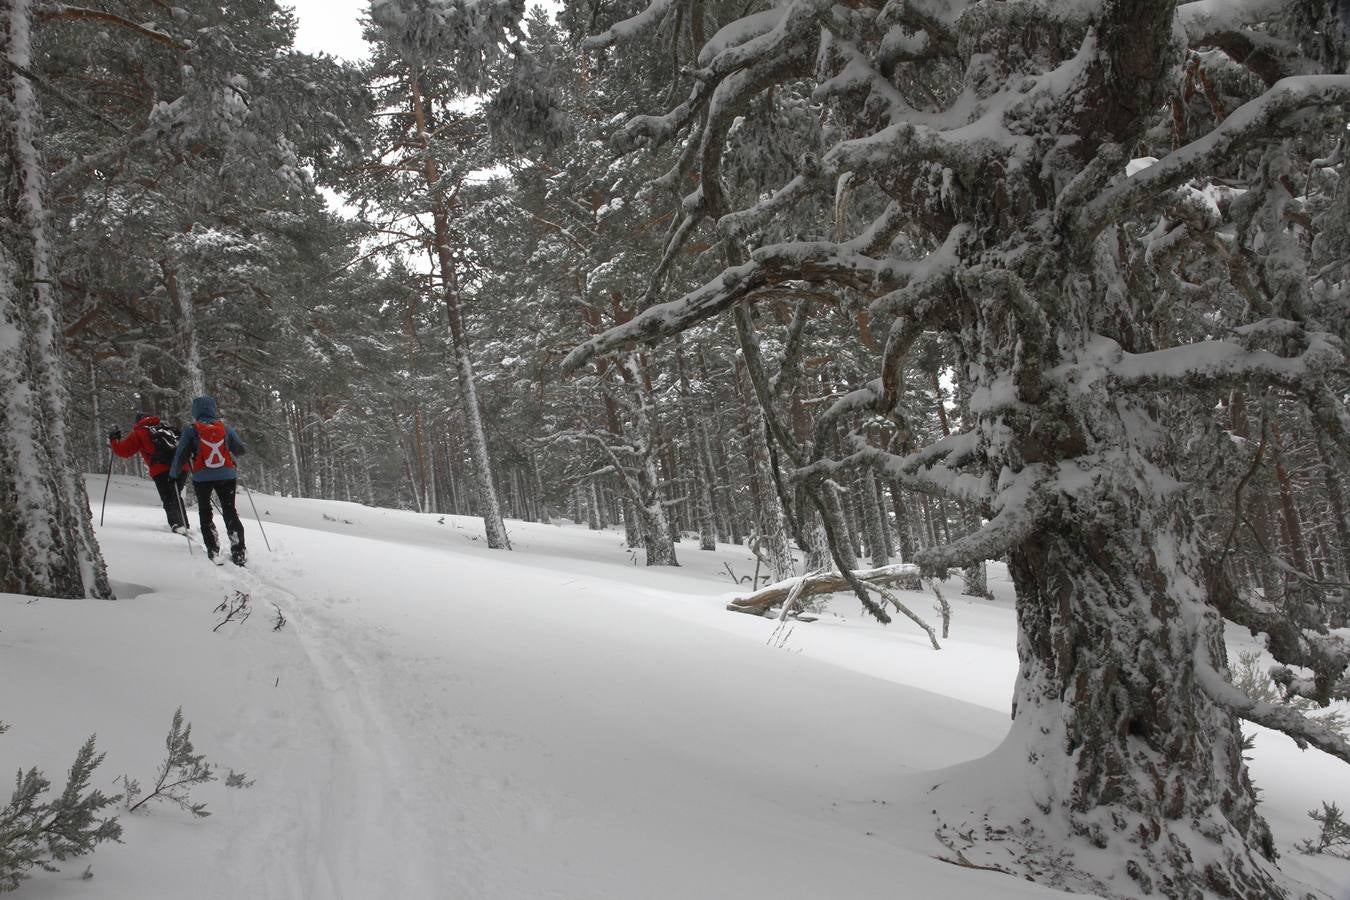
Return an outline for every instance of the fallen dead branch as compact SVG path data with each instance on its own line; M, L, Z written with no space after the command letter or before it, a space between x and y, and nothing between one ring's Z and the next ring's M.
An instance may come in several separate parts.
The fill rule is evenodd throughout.
M850 591L849 584L836 572L823 572L800 576L774 583L744 597L737 598L727 605L727 610L755 615L763 615L772 607L784 602L795 587L801 586L797 600L816 595ZM918 565L905 563L858 571L853 574L862 582L883 587L893 586L909 590L921 590L921 577Z

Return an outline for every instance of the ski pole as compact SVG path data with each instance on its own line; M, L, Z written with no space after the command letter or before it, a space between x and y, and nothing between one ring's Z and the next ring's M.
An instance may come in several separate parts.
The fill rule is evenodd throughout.
M111 446L109 448L109 460L107 476L100 513L100 527L102 527L104 522L104 515L106 508L106 502L113 464L113 452Z
M270 542L268 540L250 490L247 485L243 485L244 489L252 507L267 549L271 552Z
M173 478L175 495L177 498L185 537L188 547L189 555L192 556L192 540L189 531L188 521L185 504L182 494L178 487L178 480Z

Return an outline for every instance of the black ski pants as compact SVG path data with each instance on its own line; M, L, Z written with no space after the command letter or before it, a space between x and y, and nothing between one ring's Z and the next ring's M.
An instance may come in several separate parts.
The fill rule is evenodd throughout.
M226 530L233 548L244 549L244 535L242 525L237 513L235 503L237 483L236 478L226 480L193 482L198 507L202 536L206 549L214 555L220 548L213 520L211 497L214 492L220 507Z
M167 472L153 478L166 515L169 526L174 528L185 525L184 512L180 491L182 483L171 478Z

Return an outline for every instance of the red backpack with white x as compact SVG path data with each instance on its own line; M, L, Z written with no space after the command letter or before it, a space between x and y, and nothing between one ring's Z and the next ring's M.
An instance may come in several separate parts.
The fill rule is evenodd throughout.
M208 423L199 421L194 423L197 434L198 444L192 466L193 473L206 469L233 468L235 464L227 445L227 432L223 421L218 420Z

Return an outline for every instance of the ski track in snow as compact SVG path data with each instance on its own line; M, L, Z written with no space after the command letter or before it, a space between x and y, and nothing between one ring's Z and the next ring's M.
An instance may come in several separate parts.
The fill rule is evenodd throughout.
M320 817L325 829L313 883L315 897L358 898L374 896L385 880L377 868L361 864L366 854L374 850L367 823L374 821L400 827L384 838L395 847L413 847L418 843L407 831L411 819L399 813L410 805L403 795L409 763L396 731L385 719L379 703L371 698L367 666L360 664L323 623L321 614L313 611L301 617L293 603L288 605L308 660L318 674L326 693L324 707L334 727L334 760L328 782L341 788L328 794ZM413 896L434 896L435 876L417 864L421 856L410 856L400 867L404 891Z
M257 617L275 601L286 614L322 690L321 708L331 739L325 782L338 787L321 798L313 822L312 861L299 878L310 898L358 898L393 889L405 897L483 897L690 896L701 891L696 878L683 884L649 885L652 858L680 854L685 832L697 831L703 810L665 809L671 798L658 788L664 757L681 736L652 737L641 724L643 715L680 727L684 709L661 715L661 709L690 700L678 687L653 709L644 709L625 691L612 692L615 675L644 682L654 669L645 652L660 650L666 627L679 632L689 625L658 620L655 634L629 633L638 650L623 647L620 605L604 594L592 600L608 606L595 616L581 606L559 617L556 601L584 602L605 580L561 578L515 556L492 554L487 586L518 585L520 594L509 599L482 591L470 570L446 584L423 585L415 565L454 563L444 547L392 548L370 537L346 535L343 556L360 559L399 554L411 563L391 565L380 579L388 595L375 603L359 577L324 584L309 555L279 547L275 555L261 555L254 543L250 570L223 569L224 579L253 593ZM724 754L705 748L719 777L736 779L749 756ZM722 829L707 826L707 854L738 856ZM734 797L707 811L741 838ZM598 747L612 736L593 733L613 724L632 733L619 735L617 754ZM851 799L831 804L844 818L873 811ZM618 860L610 873L595 869L601 847L613 847ZM745 896L758 876L750 865L728 897ZM660 744L647 766L632 740ZM676 824L641 834L650 819L674 815ZM306 584L315 593L301 601L284 584ZM787 897L817 895L825 884L805 890L776 889ZM504 606L518 608L520 621L503 629ZM639 593L624 570L615 592ZM790 779L766 790L787 794L797 789ZM599 777L585 759L609 759ZM715 634L739 655L746 645ZM781 665L786 655L751 650ZM664 684L650 684L639 693L668 692ZM702 792L706 772L689 787ZM628 786L614 791L611 778Z
M319 712L325 722L327 759L323 762L321 782L329 787L308 796L309 817L291 825L304 831L306 855L284 867L254 859L253 863L265 875L256 886L261 896L319 900L363 900L383 894L396 884L401 897L443 897L444 881L434 864L436 852L410 852L426 841L417 824L426 814L409 776L416 766L399 732L385 712L388 701L374 690L379 661L363 650L364 641L359 633L344 634L344 623L334 613L331 599L305 605L273 578L262 577L254 568L239 569L229 565L220 572L224 590L242 589L252 597L254 616L271 616L274 603L288 619L285 628L292 629L320 688ZM308 779L293 771L282 783L304 784ZM268 842L289 842L283 834L273 833ZM309 770L320 761L311 759L301 765ZM277 892L280 884L286 884L285 894ZM397 868L392 880L387 867Z

